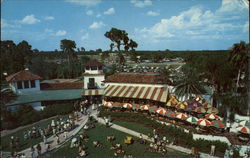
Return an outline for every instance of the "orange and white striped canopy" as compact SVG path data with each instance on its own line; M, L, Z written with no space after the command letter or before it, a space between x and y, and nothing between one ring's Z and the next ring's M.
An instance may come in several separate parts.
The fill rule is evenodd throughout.
M212 123L208 120L204 119L200 119L196 122L198 125L205 126L210 126L211 124Z
M99 95L103 95L104 93L104 89L93 89L91 90L83 90L82 92L82 96L90 96Z
M159 108L155 111L158 113L162 115L166 115L165 114L167 111L163 108Z
M133 105L129 103L125 103L125 105L124 103L122 107L125 108L132 108L133 106Z
M115 85L111 85L107 87L104 92L104 95L110 97L116 97L129 98L133 98L144 99L153 100L166 103L167 100L168 90L166 87L153 87L147 86L149 87L143 86L129 86Z
M108 107L112 107L114 104L114 102L106 102L105 101L104 106Z
M215 120L216 119L221 119L220 116L219 116L215 114L211 113L212 114L206 114L205 117L207 119Z
M141 110L149 110L150 108L150 106L148 105L143 105L139 108L141 108Z
M182 119L183 120L187 118L187 115L183 113L177 113L176 116L176 118Z

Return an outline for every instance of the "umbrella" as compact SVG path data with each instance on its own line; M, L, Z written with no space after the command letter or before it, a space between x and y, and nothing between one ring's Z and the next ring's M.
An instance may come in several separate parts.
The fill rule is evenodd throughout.
M212 105L206 102L201 105L205 108L211 108L212 106Z
M156 112L158 108L155 106L151 106L149 109L150 112Z
M199 119L197 122L198 125L205 126L210 126L211 124L211 122L205 119Z
M186 117L187 119L187 115L183 113L178 113L176 114L176 118L178 118L184 120Z
M125 105L124 103L122 107L125 108L132 108L133 106L133 105L129 103L125 103Z
M217 120L216 121L212 121L211 124L213 126L219 128L225 128L225 124L221 121Z
M250 134L250 130L249 127L243 126L239 126L235 128L237 129L237 130L242 133L249 134Z
M167 106L171 107L172 105L172 103L170 99L166 104L166 106Z
M133 104L132 108L135 110L136 108L136 110L140 109L140 105L138 104Z
M198 107L194 106L193 106L189 104L187 107L187 110L190 111L196 111L194 110Z
M180 103L176 105L177 110L178 109L187 110L188 106L183 103Z
M204 98L200 97L196 97L195 100L198 102L202 100Z
M112 102L106 102L105 101L104 106L108 107L112 107L114 103Z
M114 102L116 103L113 103L112 107L117 108L122 107L122 104L118 102Z
M212 113L217 114L218 113L218 109L214 107L210 107L212 108L208 108L206 112L208 113Z
M163 115L167 112L164 108L160 108L156 110L157 113Z
M176 107L175 106L178 102L174 100L169 100L166 104L166 106L172 107Z
M173 118L175 118L176 114L175 113L171 111L167 111L165 115L168 117Z
M202 107L197 107L195 110L195 112L200 113L206 113L206 109Z
M186 121L192 123L196 123L198 120L198 118L191 116L190 116L186 118Z
M239 124L243 126L249 126L250 128L250 122L245 120L242 120L242 122L241 120Z
M141 110L149 110L150 106L148 105L143 105L139 108L141 108Z
M207 119L211 119L213 120L218 119L222 119L217 115L212 113L210 114L206 114L205 117Z

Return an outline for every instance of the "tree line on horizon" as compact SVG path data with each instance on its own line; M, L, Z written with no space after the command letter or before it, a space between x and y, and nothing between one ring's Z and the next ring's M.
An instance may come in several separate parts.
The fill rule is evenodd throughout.
M164 58L175 58L179 57L183 59L185 63L179 72L171 72L168 70L164 70L161 74L166 78L173 78L174 84L176 88L176 94L179 96L189 96L192 94L199 94L204 93L204 85L209 86L212 90L213 104L218 105L222 104L221 108L231 105L231 112L245 113L244 108L247 108L247 95L248 79L249 73L247 68L249 53L249 43L241 42L233 44L229 50L203 51L173 51L169 50L161 51L136 51L135 49L138 45L136 42L129 38L125 30L120 30L116 28L112 28L103 35L111 41L110 46L110 50L106 51L99 49L95 51L86 51L83 47L77 49L75 41L67 39L60 40L60 51L52 51L48 53L34 49L32 47L27 41L23 41L17 44L10 40L5 41L1 41L1 57L0 62L2 71L9 75L19 71L22 69L28 68L32 72L39 75L44 79L61 78L78 78L84 71L83 66L90 58L86 56L86 54L95 55L102 53L102 60L108 57L110 53L117 53L118 55L117 62L119 66L125 63L124 53L128 55L136 62L136 56L139 55L144 59L149 59L157 62ZM60 60L60 63L51 62L49 59L56 59ZM1 74L1 81L5 80L5 75Z

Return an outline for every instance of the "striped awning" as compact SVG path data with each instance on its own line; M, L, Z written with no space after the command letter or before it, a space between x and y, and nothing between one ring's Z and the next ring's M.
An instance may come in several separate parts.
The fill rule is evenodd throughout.
M161 102L165 102L167 101L168 89L165 87L153 87L135 86L125 86L115 85L111 85L107 87L104 92L104 95L110 97L117 97L132 98L145 99L157 101Z
M82 96L90 96L99 95L103 95L104 93L104 89L90 89L92 90L89 89L87 90L83 90L82 92Z

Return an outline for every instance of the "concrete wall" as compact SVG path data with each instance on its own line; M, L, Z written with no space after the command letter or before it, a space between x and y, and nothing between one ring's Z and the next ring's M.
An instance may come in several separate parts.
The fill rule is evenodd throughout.
M37 111L43 110L44 107L40 105L42 105L41 102L35 102L31 103L27 103L30 105ZM16 109L19 108L21 105L20 104L18 105L7 106L7 110L8 109L12 111L18 110Z
M95 80L96 85L97 83L97 88L100 89L105 88L105 84L101 81L104 81L104 75L85 75L84 78L84 89L88 89L89 78L94 78Z

